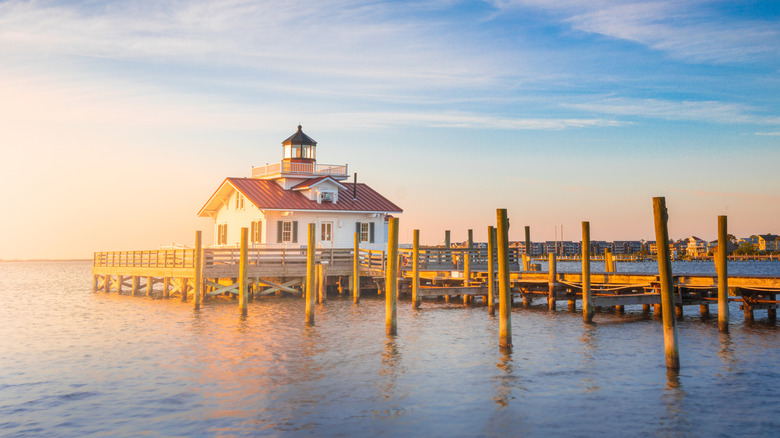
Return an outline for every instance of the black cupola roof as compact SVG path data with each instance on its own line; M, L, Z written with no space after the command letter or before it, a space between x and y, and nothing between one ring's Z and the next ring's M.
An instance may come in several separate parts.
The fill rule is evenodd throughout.
M297 132L292 135L282 142L282 145L311 145L316 146L317 142L307 135L302 132L302 126L298 124L298 128Z

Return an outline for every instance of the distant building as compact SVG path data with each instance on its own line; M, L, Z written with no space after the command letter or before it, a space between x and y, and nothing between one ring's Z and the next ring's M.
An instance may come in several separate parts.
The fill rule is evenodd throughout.
M709 245L708 242L695 236L692 236L687 239L686 253L687 255L696 257L706 255L709 249Z
M778 251L778 246L780 243L779 236L771 234L767 234L763 235L758 235L758 244L757 246L758 250L763 252L770 251Z

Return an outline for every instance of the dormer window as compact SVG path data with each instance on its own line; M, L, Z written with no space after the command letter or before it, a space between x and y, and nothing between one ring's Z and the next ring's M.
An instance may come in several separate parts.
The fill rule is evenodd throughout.
M321 202L326 203L333 203L334 201L334 194L331 192L323 192L321 193L320 194L321 198Z

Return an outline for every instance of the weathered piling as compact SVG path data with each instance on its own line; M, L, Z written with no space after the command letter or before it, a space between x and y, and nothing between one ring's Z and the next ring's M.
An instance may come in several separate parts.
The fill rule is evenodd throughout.
M549 277L548 300L548 310L555 310L556 306L555 295L555 289L557 277L556 266L556 257L555 253L550 252L549 255Z
M242 227L241 230L240 251L239 272L239 308L241 315L246 316L247 314L248 303L247 296L247 258L248 236L248 227Z
M354 235L354 247L353 264L351 281L351 285L353 300L355 304L359 303L360 297L360 263L359 233L355 232Z
M321 264L316 264L317 290L317 303L324 303L327 298L327 265Z
M200 308L202 296L202 244L202 231L198 230L197 229L195 239L195 252L194 256L195 274L195 287L193 305L194 310L199 310ZM164 290L167 286L164 282L163 286Z
M487 238L487 259L488 291L488 295L487 299L488 303L488 310L490 315L495 315L495 267L494 258L496 242L496 229L492 226L488 226Z
M420 284L419 277L419 229L415 229L413 232L412 264L412 293L413 309L419 309L421 304L421 297L419 293L419 288Z
M397 335L397 287L398 283L397 274L398 252L398 218L392 217L389 222L388 241L388 252L385 284L386 302L386 335Z
M668 215L664 197L653 197L653 205L655 228L658 256L660 290L661 288L662 314L666 362L667 368L676 370L680 369L680 363L677 336L677 329L675 313L671 310L675 307L672 280L672 272L668 241L668 231L667 227Z
M729 316L728 281L727 254L727 216L718 216L718 250L716 256L716 266L718 274L718 325L720 333L728 333L729 329Z
M308 224L307 243L306 283L305 302L305 323L313 325L315 321L314 315L315 285L315 256L316 252L315 245L315 224L313 223Z
M499 346L507 348L512 346L511 319L511 300L509 264L508 222L506 209L497 209L497 256L499 284Z
M530 272L531 253L532 255L531 247L530 230L530 226L524 226L525 236L525 252L523 260L523 270L526 272Z
M595 312L592 302L591 295L590 259L590 235L589 222L583 220L582 225L582 298L583 320L586 323L591 323Z
M470 286L471 274L471 252L473 245L473 230L469 228L468 233L467 248L465 252L465 257L463 257L463 275L464 281L463 286L467 287ZM470 299L470 295L465 294L462 296L464 305L468 304Z

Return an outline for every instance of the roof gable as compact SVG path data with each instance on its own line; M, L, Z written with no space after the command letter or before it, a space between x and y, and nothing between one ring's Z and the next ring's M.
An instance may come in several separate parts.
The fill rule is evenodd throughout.
M298 191L310 189L319 186L326 186L330 185L331 187L346 190L346 187L339 182L333 178L329 176L323 176L321 177L315 178L304 181L291 188L291 190L298 190Z
M285 190L272 180L265 180L250 178L226 178L223 182L198 213L198 217L208 217L222 205L222 200L231 193L230 189L235 189L241 193L260 210L313 211L340 211L382 213L403 213L402 209L363 183L357 183L356 188L354 183L338 183L339 187L338 203L318 203L309 199L299 190ZM358 196L353 199L353 188Z

